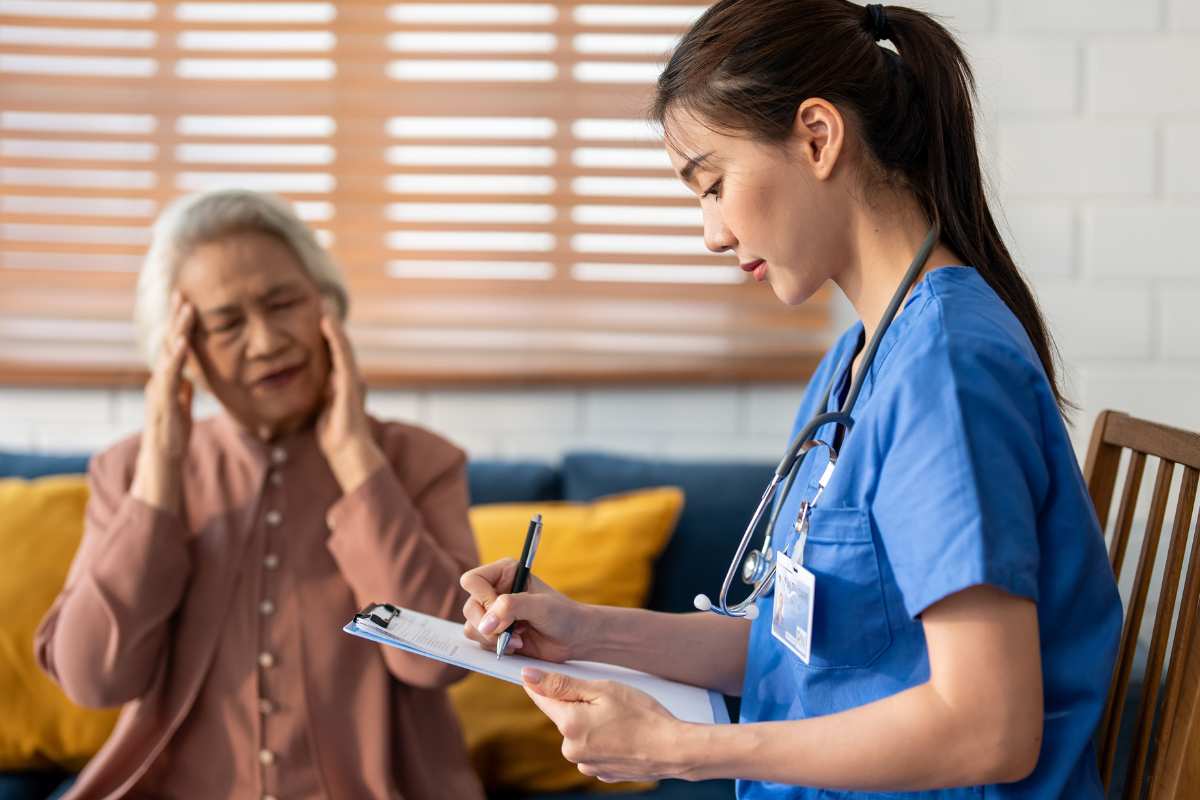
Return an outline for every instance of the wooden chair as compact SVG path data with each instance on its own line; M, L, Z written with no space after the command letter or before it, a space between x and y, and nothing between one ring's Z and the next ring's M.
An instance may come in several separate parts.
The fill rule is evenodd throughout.
M1132 753L1126 773L1123 798L1140 798L1148 775L1150 798L1200 798L1200 552L1200 520L1192 537L1182 596L1177 615L1176 604L1200 473L1200 434L1156 424L1113 411L1103 411L1096 420L1086 460L1085 478L1103 530L1107 531L1115 485L1124 449L1131 451L1109 546L1110 563L1120 579L1147 457L1158 458L1158 462L1144 538L1126 608L1118 658L1105 711L1097 736L1101 774L1107 791L1112 779L1117 745L1139 635L1162 536L1175 467L1184 467L1171 525L1158 605L1152 612L1152 631L1143 692L1137 711ZM1165 659L1170 656L1165 681L1161 679ZM1168 655L1173 621L1175 630Z

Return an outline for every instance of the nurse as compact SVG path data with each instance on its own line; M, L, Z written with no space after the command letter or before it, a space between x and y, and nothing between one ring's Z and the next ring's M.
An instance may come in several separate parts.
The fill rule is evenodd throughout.
M514 621L513 651L551 660L588 659L612 662L743 697L740 725L703 726L681 723L646 695L622 686L527 670L526 691L563 734L563 753L584 773L606 779L737 777L740 798L1102 798L1091 740L1105 701L1120 628L1120 603L1097 523L1066 430L1054 349L1034 299L998 233L984 193L974 131L971 70L953 36L927 15L904 7L857 6L843 0L722 0L709 9L682 40L658 82L655 108L678 176L700 198L707 247L732 254L786 304L800 304L830 279L844 292L860 317L824 357L798 410L797 429L815 414L840 407L888 304L931 229L941 232L863 378L850 434L822 428L815 436L839 449L837 465L799 542L793 527L802 500L812 500L829 459L819 447L804 460L774 532L776 550L813 576L811 639L806 647L773 634L773 617L804 619L802 602L780 582L760 599L754 621L707 614L674 615L578 604L535 579L527 593L508 594L516 564L505 560L465 573L467 634L488 647Z

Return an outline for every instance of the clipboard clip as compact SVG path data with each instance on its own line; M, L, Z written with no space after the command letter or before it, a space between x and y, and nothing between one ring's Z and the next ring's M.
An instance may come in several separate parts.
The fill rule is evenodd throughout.
M392 621L401 615L401 609L389 603L373 603L354 615L355 621L368 621L386 630Z

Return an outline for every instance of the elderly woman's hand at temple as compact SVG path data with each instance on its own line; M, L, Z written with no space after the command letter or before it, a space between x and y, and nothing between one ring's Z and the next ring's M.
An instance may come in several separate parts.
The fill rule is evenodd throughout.
M316 432L318 444L343 492L348 494L362 484L376 470L388 463L372 436L365 406L365 385L358 370L352 349L334 305L326 299L320 326L329 348L331 368L325 396L325 403L317 422Z
M189 341L195 322L194 308L177 291L172 297L171 314L167 337L159 352L155 366L145 389L145 426L139 451L134 481L130 490L133 496L154 507L171 512L177 512L180 504L180 471L190 435L193 385L182 373L191 347Z

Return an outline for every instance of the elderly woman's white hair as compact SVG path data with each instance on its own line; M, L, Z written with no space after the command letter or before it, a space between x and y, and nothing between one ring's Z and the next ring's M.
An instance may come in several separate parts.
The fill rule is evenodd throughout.
M327 251L320 245L311 229L297 216L288 203L275 196L247 190L219 190L184 197L166 208L155 222L152 242L140 271L135 307L135 319L140 347L152 369L165 336L170 316L170 299L181 264L196 247L235 233L253 231L275 236L290 248L305 271L314 281L322 293L333 299L342 317L347 316L349 301L343 277Z

